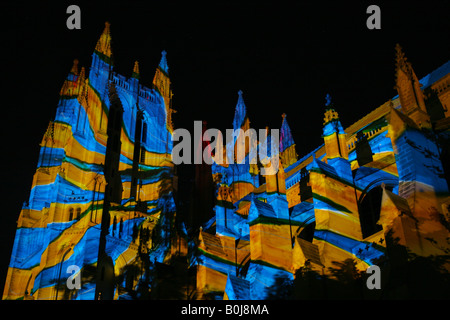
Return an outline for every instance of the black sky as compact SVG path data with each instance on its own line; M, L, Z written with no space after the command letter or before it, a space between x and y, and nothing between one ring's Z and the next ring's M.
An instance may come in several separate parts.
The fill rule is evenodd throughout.
M140 63L141 83L150 86L162 50L166 49L174 95L173 105L177 112L174 116L175 127L191 128L194 120L208 120L208 126L224 130L231 127L238 90L243 90L248 114L253 128L280 128L282 113L286 112L300 157L322 144L321 133L326 92L331 94L343 126L347 127L395 95L394 84L394 45L400 42L419 79L446 62L450 57L449 30L450 1L299 1L284 5L255 2L244 4L237 2L212 2L208 5L189 2L117 1L82 2L76 1L2 3L2 24L0 35L4 54L1 68L3 75L2 132L2 192L0 272L0 283L2 291L11 252L15 226L22 204L28 197L38 158L39 145L49 121L54 118L61 86L76 57L85 68L90 67L92 53L106 21L110 21L116 72L130 77L135 59ZM66 7L77 3L81 9L81 30L67 30L66 25ZM367 30L366 25L366 9L372 3L381 7L381 30Z

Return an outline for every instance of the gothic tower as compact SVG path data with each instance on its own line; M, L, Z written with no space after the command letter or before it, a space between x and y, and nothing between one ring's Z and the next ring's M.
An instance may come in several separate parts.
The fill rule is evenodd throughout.
M51 121L42 140L38 163L28 202L24 204L18 220L17 230L3 298L51 300L72 299L88 300L101 299L126 299L148 293L152 289L148 281L154 265L169 262L170 258L185 249L185 243L175 225L176 211L173 195L174 166L170 157L172 149L171 99L172 95L165 51L156 71L153 90L141 84L139 66L136 61L129 78L113 72L110 24L106 22L104 29L96 44L89 72L75 60L61 88L55 119ZM70 275L66 272L70 266L75 266L80 285L73 288L65 285Z
M424 96L421 89L421 85L413 69L411 64L407 59L400 45L398 43L395 48L396 52L396 71L395 69L396 83L395 88L397 89L399 96L402 111L412 119L418 126L426 128L431 128L431 122L425 104Z
M326 109L324 117L324 121L323 136L327 155L327 159L331 159L338 158L348 159L348 152L346 146L346 134L340 122L338 114L335 110L331 100L331 96L327 93L326 100Z
M287 121L285 112L282 116L283 119L280 132L280 156L282 167L286 168L293 164L298 160L298 156L295 150L295 143L292 136L291 130Z

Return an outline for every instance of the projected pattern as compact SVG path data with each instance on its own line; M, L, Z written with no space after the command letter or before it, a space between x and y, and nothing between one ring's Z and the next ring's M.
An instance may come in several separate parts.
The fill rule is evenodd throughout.
M243 163L212 163L211 168L216 198L213 217L198 231L190 230L196 237L188 242L185 226L177 222L174 198L174 166L171 159L173 129L169 70L164 50L150 89L140 84L139 63L135 62L130 79L114 72L110 27L108 22L94 50L89 74L75 62L62 86L55 118L49 125L42 139L38 163L29 198L20 214L3 299L145 299L162 288L170 292L169 284L154 290L158 282L158 266L171 264L174 257L181 255L196 276L193 288L180 286L186 297L198 299L255 299L280 298L280 284L293 282L299 270L315 270L319 275L333 277L332 267L351 259L359 270L365 270L384 257L394 237L412 253L421 256L438 256L450 249L448 234L450 201L447 181L449 169L450 61L419 81L401 49L397 46L396 84L398 95L345 129L338 114L340 102L336 106L330 95L326 96L321 146L299 159L292 131L305 120L295 115L282 115L278 150L268 149L268 156L279 156L280 169L275 175L261 175L264 166L261 162L249 164L250 148L244 145L246 158ZM250 130L250 122L242 92L239 90L232 129ZM82 286L74 290L67 287L69 266L78 266ZM231 149L236 156L242 136L238 136L224 149L224 160ZM270 131L268 136L257 143L259 147L271 145ZM168 292L167 298L180 297L179 293Z
M450 246L448 239L448 208L450 201L447 183L444 177L443 163L436 141L446 141L440 145L448 148L448 112L434 119L434 133L431 129L431 120L424 102L424 91L449 86L450 61L421 80L422 88L399 46L397 50L396 83L399 94L345 130L330 95L326 96L323 130L324 144L298 160L290 127L284 113L280 133L280 158L282 165L277 175L263 177L248 163L223 165L213 164L212 169L217 192L216 216L205 224L198 238L200 255L197 261L197 289L200 299L280 299L280 284L292 282L299 269L315 270L318 274L333 277L332 267L349 259L355 262L357 270L365 270L385 255L387 244L395 238L411 252L420 256L442 255ZM248 129L248 118L240 91L232 127ZM449 95L442 93L437 101L449 105ZM303 119L297 119L300 126Z
M165 51L156 70L152 90L140 84L138 61L134 66L131 79L113 72L110 27L107 22L92 56L92 64L87 75L85 68L80 69L76 60L62 87L54 121L51 121L41 143L38 165L33 181L29 201L24 205L18 221L16 235L3 299L113 299L126 298L142 284L150 269L148 261L164 263L172 254L169 238L174 236L175 204L172 197L173 165L171 161L172 140L171 101L172 96ZM71 264L81 268L81 289L68 291L66 281L71 274L66 271ZM105 236L101 241L103 229Z

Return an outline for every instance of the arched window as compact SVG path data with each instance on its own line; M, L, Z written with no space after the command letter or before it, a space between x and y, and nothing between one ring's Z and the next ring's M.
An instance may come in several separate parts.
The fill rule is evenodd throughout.
M71 208L69 210L69 217L68 221L72 221L73 219L74 210L75 209Z
M76 219L79 220L81 215L81 208L77 208L76 213Z

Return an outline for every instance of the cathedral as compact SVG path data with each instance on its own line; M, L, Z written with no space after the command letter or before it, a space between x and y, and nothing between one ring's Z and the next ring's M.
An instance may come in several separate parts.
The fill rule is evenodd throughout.
M449 172L450 61L419 81L401 47L397 44L395 76L397 95L345 129L338 114L339 109L328 94L325 99L323 126L323 144L308 154L298 158L287 115L282 115L279 149L280 167L277 174L263 176L260 172L262 164L212 164L212 172L217 194L213 218L199 231L197 265L197 294L199 298L212 299L253 300L291 298L381 297L379 293L367 289L365 271L372 265L383 267L382 286L389 289L384 291L384 298L417 297L411 290L415 268L421 268L414 275L425 279L424 273L429 267L442 282L442 287L433 293L438 296L447 290L449 283L450 221ZM233 121L234 129L248 130L249 122L243 97L240 91ZM399 281L397 272L410 272L410 277Z
M130 79L114 72L110 27L107 22L94 50L88 72L75 61L62 87L56 113L42 139L37 170L34 175L30 196L20 212L3 298L14 300L123 300L140 299L251 300L349 297L381 298L413 297L433 281L437 282L436 295L448 287L450 240L450 61L419 80L400 46L395 47L395 81L398 94L353 124L339 118L340 104L327 95L324 102L323 143L310 153L298 156L292 133L298 123L295 115L281 114L278 150L270 149L270 155L280 157L276 174L263 174L266 163L249 161L252 151L244 135L225 145L224 154L243 145L245 157L239 161L214 161L227 157L212 152L212 164L195 165L194 185L180 183L173 159L172 91L166 52L162 54L150 89L139 82L139 65L136 61ZM239 90L232 127L243 134L251 128L243 93ZM381 289L372 289L365 285L371 265L381 269ZM425 284L412 283L416 268L428 276ZM195 198L182 215L178 205L185 196ZM267 127L267 136L256 144L258 148L268 148L271 135ZM202 149L210 147L202 142Z
M101 299L128 299L145 296L149 291L143 288L157 285L153 280L158 265L170 261L187 246L182 229L177 229L174 196L174 167L171 160L172 140L171 100L172 96L167 59L164 50L154 76L152 87L148 88L140 83L139 63L135 62L131 77L127 78L114 72L110 26L107 22L92 54L92 63L88 72L75 61L63 84L54 120L50 122L42 140L38 164L29 199L24 205L17 223L17 229L3 299L40 299L49 300L72 299L88 300ZM69 290L67 284L69 276L78 278L79 286L74 280L75 289ZM71 266L76 266L76 273L70 273Z

